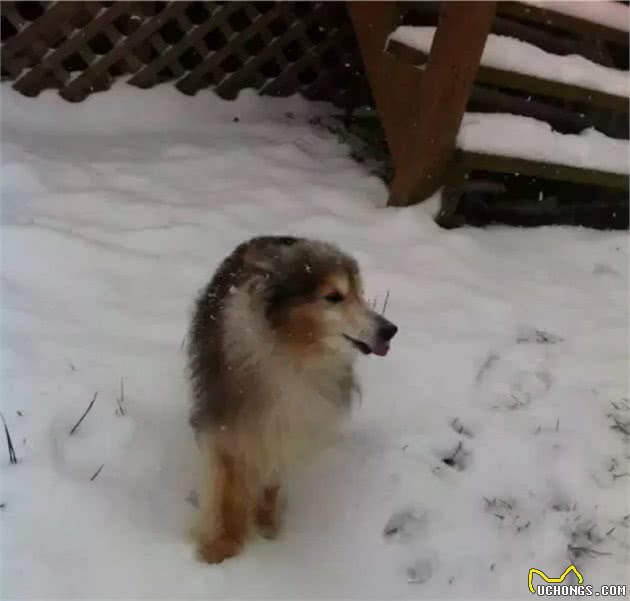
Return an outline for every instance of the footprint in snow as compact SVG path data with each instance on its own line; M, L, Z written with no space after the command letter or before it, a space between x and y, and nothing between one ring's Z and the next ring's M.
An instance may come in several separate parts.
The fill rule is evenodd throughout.
M546 331L527 327L520 330L516 340L517 344L529 344L533 343L538 344L556 344L561 342L564 340L562 337Z
M432 577L434 569L434 561L430 558L427 557L418 559L413 565L408 567L406 571L408 583L413 584L422 584L428 581Z
M388 539L408 540L416 537L420 532L426 528L427 517L425 512L414 508L403 508L390 516L384 528L383 533L384 537Z

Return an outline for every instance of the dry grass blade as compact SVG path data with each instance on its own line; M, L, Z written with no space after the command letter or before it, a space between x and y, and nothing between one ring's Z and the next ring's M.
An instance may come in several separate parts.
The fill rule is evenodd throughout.
M91 476L90 481L94 481L97 478L104 466L104 464L102 464L95 473Z
M609 417L611 417L615 424L610 428L621 432L626 436L630 436L630 423L623 422L617 418L618 417L610 413Z
M94 404L97 397L98 392L95 392L92 400L85 411L70 431L69 435L73 435L91 409Z
M606 556L612 555L612 553L599 551L591 547L579 546L568 545L568 549L570 553L574 554L575 558L584 555L591 557Z
M120 386L120 397L117 399L118 411L120 415L125 415L125 412L123 407L124 399L124 380L122 376L121 375Z
M447 457L442 460L444 464L451 466L455 466L456 462L457 455L459 454L463 447L463 443L460 441L451 456Z
M390 290L388 288L386 295L382 309L381 314L384 315L386 310L390 294Z
M3 422L4 428L7 444L9 455L9 460L10 464L17 464L17 459L9 430L3 414L0 411L0 416Z

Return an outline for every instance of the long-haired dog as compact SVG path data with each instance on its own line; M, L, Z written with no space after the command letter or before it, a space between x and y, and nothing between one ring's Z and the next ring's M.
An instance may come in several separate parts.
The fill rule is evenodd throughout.
M398 328L371 308L363 298L360 273L356 261L328 243L285 236L257 237L238 246L223 262L208 285L198 297L189 335L189 364L194 402L190 420L203 454L203 484L200 501L200 519L196 532L198 557L213 564L239 553L254 525L266 537L273 538L279 529L279 501L280 479L287 466L328 437L349 407L355 386L354 363L357 353L385 355Z

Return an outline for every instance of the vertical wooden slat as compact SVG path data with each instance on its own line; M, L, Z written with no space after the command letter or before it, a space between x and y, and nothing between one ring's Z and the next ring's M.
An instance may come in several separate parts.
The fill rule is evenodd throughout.
M443 2L441 9L440 19L427 65L422 70L403 63L384 52L387 38L400 20L395 2L349 2L348 6L360 47L376 106L382 121L395 168L395 176L390 192L389 203L393 205L408 205L425 198L438 188L453 152L455 140L480 60L484 45L494 17L496 3L490 2Z
M407 151L407 131L411 123L417 116L421 87L422 71L398 61L384 52L387 39L398 23L399 9L396 2L384 1L349 1L347 5L357 38L374 99L385 133L394 166L398 169Z
M408 150L399 164L390 191L389 203L395 206L411 204L425 199L442 185L444 175L455 150L455 142L477 72L485 44L495 13L495 2L445 2L442 6L438 26L425 70L420 93L421 102L416 117L411 124Z
M481 59L482 52L495 15L495 1L465 2L454 1L443 3L440 18L420 88L417 110L409 130L409 146L397 168L390 192L389 203L395 206L411 204L426 198L442 185L444 175L453 155L457 135Z

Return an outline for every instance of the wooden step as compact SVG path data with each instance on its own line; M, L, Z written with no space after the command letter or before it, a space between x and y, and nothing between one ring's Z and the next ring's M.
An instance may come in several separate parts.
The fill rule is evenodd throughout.
M629 112L630 76L628 72L604 67L579 56L561 56L549 53L529 43L505 36L490 34L487 39L476 78L478 82L500 87L519 90L538 95L591 104L621 112ZM403 26L397 28L389 37L387 51L409 64L422 67L427 62L436 28Z

